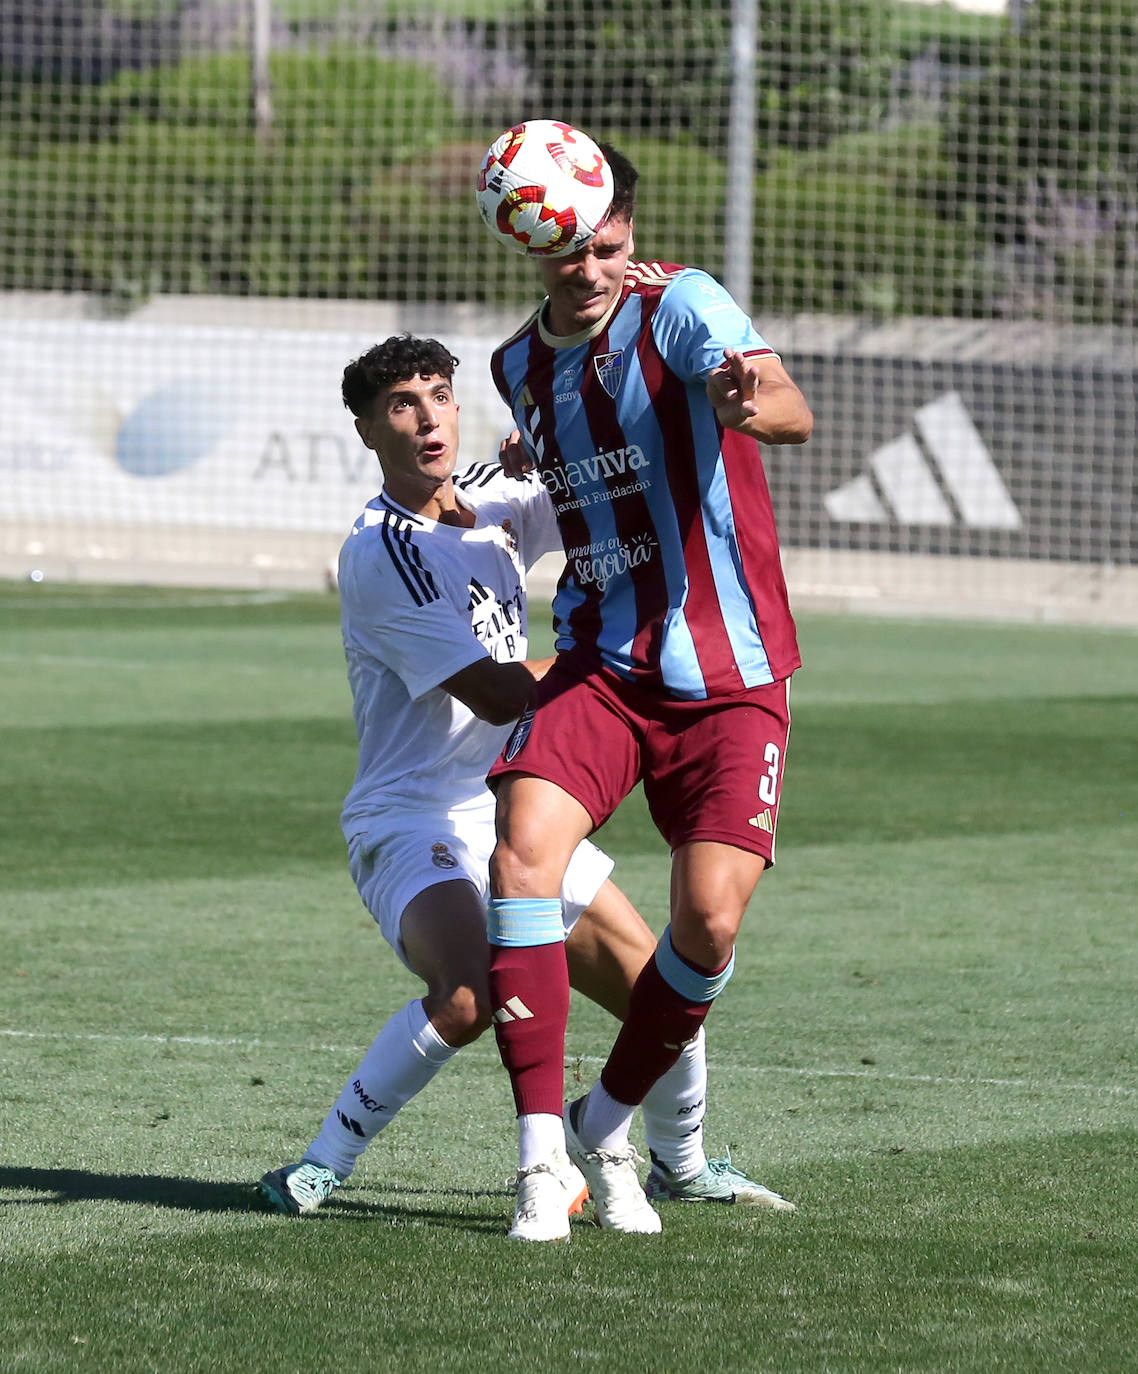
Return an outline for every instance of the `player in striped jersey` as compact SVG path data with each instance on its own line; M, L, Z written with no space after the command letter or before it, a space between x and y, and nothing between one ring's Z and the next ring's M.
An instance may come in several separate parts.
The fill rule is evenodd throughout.
M520 1112L549 1121L562 1114L560 1069L568 991L560 938L559 884L572 848L606 819L639 780L673 857L671 923L637 982L629 1015L594 1090L565 1110L566 1140L610 1226L626 1231L658 1231L660 1221L639 1194L628 1128L634 1108L694 1035L732 971L736 931L764 867L771 863L789 724L788 682L800 662L780 561L775 523L757 443L799 444L809 439L814 417L780 359L723 287L701 270L632 259L636 170L615 149L605 147L616 185L610 216L587 246L570 256L539 260L547 298L526 324L493 354L492 373L524 439L528 459L552 497L568 562L554 604L558 657L490 776L500 799L489 920L493 1005L518 997L542 1009L539 1018L495 1028ZM649 1192L685 1197L685 1182L654 1161Z
M342 387L362 441L380 457L384 488L365 508L344 545L339 568L343 635L359 742L359 766L341 814L350 867L364 902L400 959L428 988L390 1018L353 1073L300 1163L271 1171L261 1180L261 1191L275 1208L291 1215L312 1211L349 1175L365 1146L462 1046L476 1038L491 1021L485 917L494 804L484 777L548 661L529 662L524 569L558 543L551 503L539 480L514 481L494 462L456 473L459 413L451 385L455 359L436 341L396 336L348 366ZM587 842L576 848L563 887L568 956L575 986L619 1018L626 1014L630 989L655 943L647 925L608 877L612 861ZM676 1168L713 1173L736 1200L769 1207L787 1204L720 1161L706 1161L701 1143L707 1067L701 1038L645 1104L645 1134ZM562 1151L524 1120L513 1236L525 1240L563 1239L584 1185ZM498 1019L524 1021L531 1013L516 997L496 1010Z

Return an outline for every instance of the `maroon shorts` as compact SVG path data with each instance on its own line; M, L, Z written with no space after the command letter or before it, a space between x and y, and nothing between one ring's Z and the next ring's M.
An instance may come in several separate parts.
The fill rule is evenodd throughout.
M789 729L789 679L708 701L683 701L648 693L607 670L595 669L582 677L560 659L537 686L534 706L522 717L489 774L491 783L509 774L525 774L551 781L579 801L599 827L641 780L654 823L673 851L691 841L715 841L760 854L773 865L779 801Z

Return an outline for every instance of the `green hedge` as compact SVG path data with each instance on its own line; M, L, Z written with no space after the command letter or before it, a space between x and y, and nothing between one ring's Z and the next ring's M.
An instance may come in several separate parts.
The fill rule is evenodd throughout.
M276 121L271 141L261 144L250 130L250 76L245 56L204 58L94 84L7 78L0 84L0 289L93 290L128 308L156 291L522 304L536 297L535 277L491 239L478 219L471 190L472 168L502 119L483 122L456 108L443 81L425 69L352 49L321 53L276 53L271 63ZM754 302L760 310L989 315L1006 311L1094 320L1134 318L1137 59L1131 33L1112 30L1088 92L1079 86L1074 58L1043 82L1059 42L1047 16L1072 13L1056 0L1037 0L1041 30L1026 43L1014 69L1012 39L948 127L910 126L874 133L879 86L873 67L838 67L825 78L816 53L793 98L761 90L759 117L763 164L757 187ZM587 126L625 147L644 172L637 247L642 255L696 263L720 272L725 178L721 153L708 146L706 120L651 136L627 123ZM1098 189L1096 236L1076 246L1027 243L1047 273L1047 291L1008 296L1025 248L1023 223L1034 194L1085 195ZM817 100L830 101L853 81L864 93L834 119L824 147L794 133ZM1041 83L1041 107L1034 116L1026 105L1013 124L1000 113L1015 69L1021 98L1031 79ZM1065 179L1040 186L1031 179L1052 148ZM1000 211L999 185L1017 187L1019 219ZM801 24L788 6L763 5L768 23ZM850 32L831 26L828 53L843 51ZM1087 8L1118 16L1120 0ZM1122 216L1113 228L1103 216L1104 204Z
M996 61L980 82L961 99L946 126L945 147L956 168L952 204L961 221L977 221L989 247L979 271L980 308L1087 321L1138 325L1138 0L1036 0L1025 12L1021 30L1005 33Z
M168 68L122 75L101 88L71 87L76 99L43 102L49 116L24 123L0 151L0 186L8 221L0 242L0 287L92 290L132 301L156 291L403 298L418 291L417 277L442 299L461 297L482 256L496 250L476 216L469 167L491 134L484 129L456 148L453 134L464 127L441 83L421 69L347 50L319 57L279 54L271 63L276 118L271 141L261 145L250 131L250 80L247 60L237 57L199 59Z
M732 7L730 0L698 4L676 0L524 0L521 23L510 30L520 36L528 68L533 72L542 111L556 109L589 131L602 126L630 137L654 132L685 133L714 153L723 154L728 117ZM767 147L815 147L840 134L874 126L884 109L897 52L891 41L891 7L876 0L762 0L757 9L758 35L756 98L760 128Z

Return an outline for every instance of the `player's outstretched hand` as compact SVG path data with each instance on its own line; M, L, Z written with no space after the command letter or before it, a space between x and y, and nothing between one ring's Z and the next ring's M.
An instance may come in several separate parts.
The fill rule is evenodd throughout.
M521 440L520 432L516 428L500 443L499 454L499 461L506 474L512 478L521 479L533 469L533 463Z
M725 364L711 372L706 384L706 392L720 422L726 427L738 429L757 412L756 396L760 382L758 365L738 350L729 349L724 352Z

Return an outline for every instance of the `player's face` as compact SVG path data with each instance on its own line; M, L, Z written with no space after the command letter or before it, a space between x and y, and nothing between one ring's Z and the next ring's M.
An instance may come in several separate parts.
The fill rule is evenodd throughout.
M436 376L415 376L382 389L374 402L371 416L356 420L356 428L365 445L377 453L389 492L395 500L415 510L452 476L458 456L458 406L449 380Z
M629 219L615 218L607 222L584 248L568 257L542 260L538 266L549 298L548 324L552 333L563 336L573 335L591 327L606 315L621 294L626 265L634 248L632 223Z

